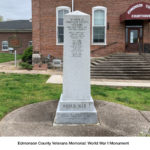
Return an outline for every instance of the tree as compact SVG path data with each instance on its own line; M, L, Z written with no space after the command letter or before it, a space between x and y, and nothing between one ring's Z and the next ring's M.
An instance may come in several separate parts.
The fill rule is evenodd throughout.
M4 21L3 20L3 16L0 16L0 22Z

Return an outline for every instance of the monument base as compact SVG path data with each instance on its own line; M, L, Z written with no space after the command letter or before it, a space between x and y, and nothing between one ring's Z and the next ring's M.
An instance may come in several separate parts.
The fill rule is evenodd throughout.
M63 98L62 94L58 105L54 122L54 124L97 124L98 122L97 112L94 105L94 100L93 102L92 96L90 100L85 101L81 100L83 101L63 101L62 96Z

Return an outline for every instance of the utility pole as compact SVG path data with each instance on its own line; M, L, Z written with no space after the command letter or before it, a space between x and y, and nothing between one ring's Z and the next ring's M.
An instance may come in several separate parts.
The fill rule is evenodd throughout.
M15 49L15 67L17 67L17 53Z
M74 10L74 0L72 0L72 13Z

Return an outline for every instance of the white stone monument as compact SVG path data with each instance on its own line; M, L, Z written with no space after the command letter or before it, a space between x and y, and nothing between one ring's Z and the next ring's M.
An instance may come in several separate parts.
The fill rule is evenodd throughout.
M57 124L96 124L98 121L97 116L97 112L95 108L93 100L91 96L90 77L90 16L87 14L83 13L79 11L75 11L65 15L64 20L64 51L63 62L64 60L63 67L63 92L62 94L58 105L54 123Z

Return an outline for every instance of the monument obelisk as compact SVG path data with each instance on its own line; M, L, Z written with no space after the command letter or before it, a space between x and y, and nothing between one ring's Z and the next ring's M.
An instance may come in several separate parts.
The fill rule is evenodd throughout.
M95 108L93 100L91 96L90 77L90 17L89 15L79 11L75 11L65 15L64 20L64 45L63 68L63 92L60 99L57 109L55 119L55 124L96 124L98 121L97 116L97 112Z

